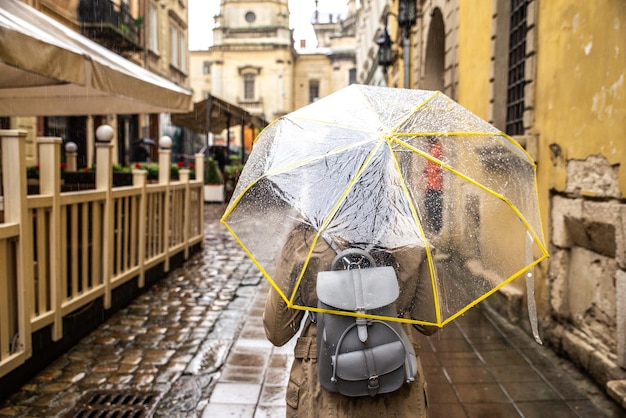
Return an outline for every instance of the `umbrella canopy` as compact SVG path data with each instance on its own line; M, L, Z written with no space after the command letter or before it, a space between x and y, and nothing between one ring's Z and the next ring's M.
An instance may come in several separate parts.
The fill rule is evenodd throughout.
M412 309L409 317L391 319L397 321L441 327L540 262L548 256L540 223L534 162L517 142L439 92L353 85L283 117L268 126L258 138L222 221L291 308L319 311L317 307L300 302L299 291L309 285L301 281L318 243L328 243L338 252L353 247L369 253L382 251L392 255L404 253L424 254L426 268L412 275L412 280L421 281L419 299L429 301ZM309 250L302 259L299 276L287 285L276 280L284 244L294 229L303 226L314 231ZM404 266L393 264L397 271Z
M189 112L192 107L191 92L129 61L48 17L22 2L14 0L0 0L0 116L70 115L178 112Z

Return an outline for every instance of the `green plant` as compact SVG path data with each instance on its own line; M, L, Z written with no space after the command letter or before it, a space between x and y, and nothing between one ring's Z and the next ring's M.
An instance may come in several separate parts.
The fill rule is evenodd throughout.
M39 166L37 165L33 166L27 166L26 171L27 169L27 178L30 179L39 179Z
M211 157L206 159L204 180L205 184L222 184L222 177L217 164L215 160Z
M158 177L159 167L157 163L147 163L142 166L142 168L146 170L148 173L148 179L158 179Z

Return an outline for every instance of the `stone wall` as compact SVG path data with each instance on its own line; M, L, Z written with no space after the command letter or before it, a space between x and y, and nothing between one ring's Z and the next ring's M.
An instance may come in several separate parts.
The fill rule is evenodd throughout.
M617 171L619 167L610 165L604 157L596 155L583 160L569 160L567 164L567 183L565 192L551 197L551 253L549 283L549 316L543 325L546 341L558 351L567 356L584 369L599 383L603 385L612 380L626 379L626 206L619 191Z

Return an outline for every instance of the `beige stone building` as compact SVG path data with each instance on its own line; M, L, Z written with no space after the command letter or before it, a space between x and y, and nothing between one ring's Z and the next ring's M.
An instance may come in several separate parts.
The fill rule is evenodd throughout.
M189 88L188 72L189 68L187 28L188 13L186 0L106 0L97 2L86 0L24 0L22 1L74 31L78 32L122 57L185 89ZM75 142L78 146L78 168L91 166L94 161L94 129L102 123L112 124L116 132L114 162L128 166L135 158L136 141L140 138L149 138L158 142L159 137L170 133L169 115L161 113L128 113L122 114L108 113L71 116L28 116L8 117L0 114L0 128L23 129L28 130L27 163L33 166L38 160L33 139L38 136L60 136L66 142ZM151 147L152 160L156 159L156 147Z
M244 109L255 116L259 116L269 122L348 85L356 80L354 44L355 22L355 2L350 0L347 14L343 16L317 12L311 18L319 45L313 48L298 40L295 45L289 22L288 0L265 2L223 0L221 4L219 13L215 18L215 26L213 30L213 45L206 51L190 51L190 81L196 103L210 94ZM231 133L236 144L241 144L237 130Z

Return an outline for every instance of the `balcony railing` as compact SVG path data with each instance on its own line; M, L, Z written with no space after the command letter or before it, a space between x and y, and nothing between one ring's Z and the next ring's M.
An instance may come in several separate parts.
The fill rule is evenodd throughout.
M110 49L120 53L130 51L142 51L140 33L140 28L142 24L142 19L133 17L128 9L126 4L117 5L110 0L81 0L78 9L78 18L81 23L81 29L83 34Z

